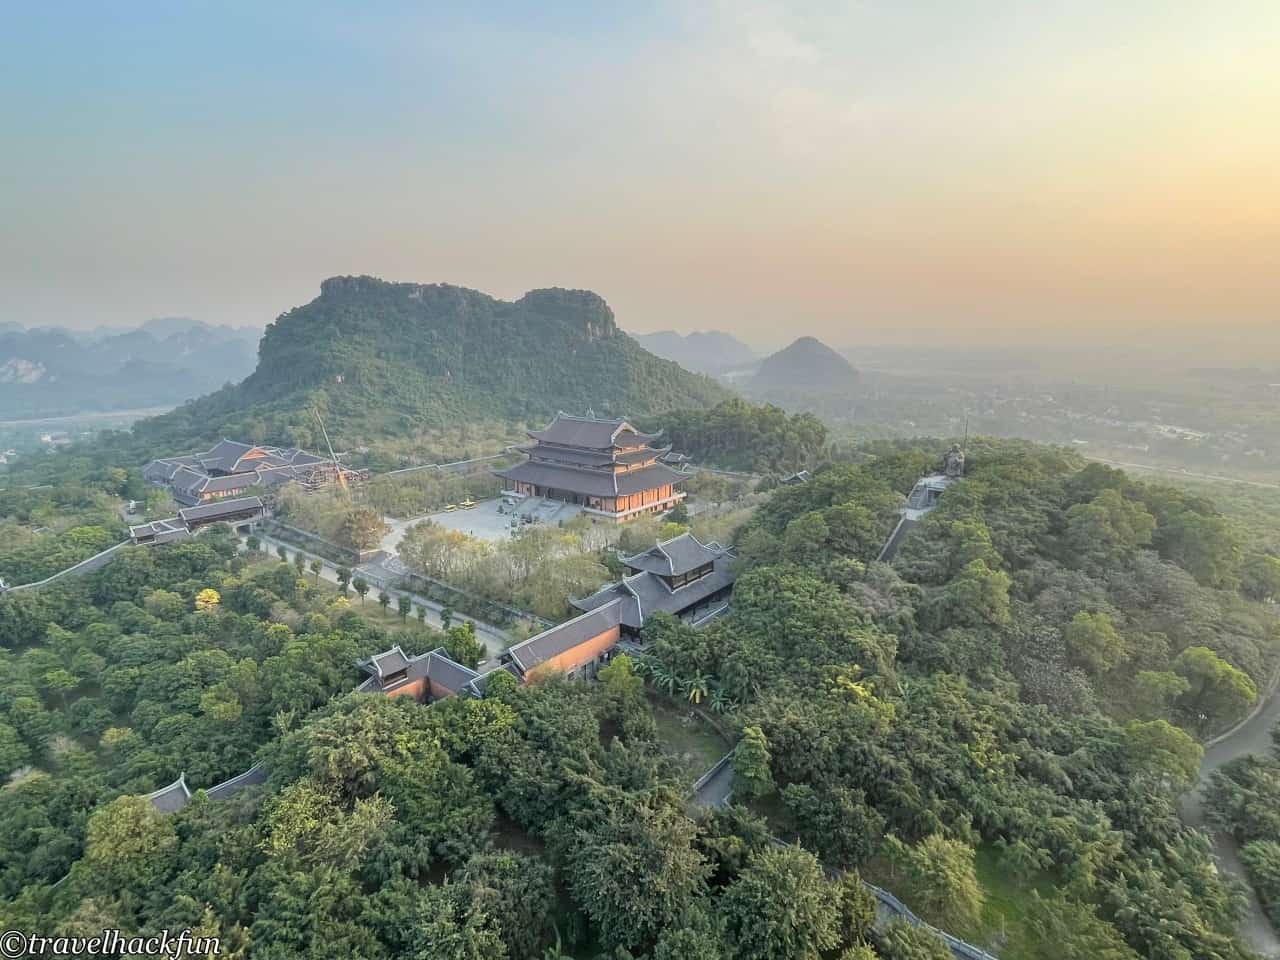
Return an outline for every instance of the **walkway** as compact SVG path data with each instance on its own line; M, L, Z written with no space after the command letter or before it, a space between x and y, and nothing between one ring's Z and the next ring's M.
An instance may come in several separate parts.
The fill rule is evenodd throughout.
M957 960L999 960L994 955L936 928L919 918L890 893L864 880L861 884L876 897L876 927L879 929L896 919L931 930L943 940ZM731 798L734 775L732 764L733 751L731 750L699 778L691 788L689 799L694 806L722 807L727 806ZM824 866L824 871L832 878L842 873L836 868ZM772 842L779 846L786 846L782 840L771 836Z
M1203 802L1203 790L1213 772L1232 760L1248 754L1265 754L1271 751L1270 731L1280 720L1280 695L1273 689L1257 711L1246 721L1219 741L1207 746L1201 767L1199 785L1185 796L1182 805L1182 818L1188 825L1204 829L1212 838L1215 855L1220 869L1237 877L1248 886L1248 881L1233 838L1229 834L1219 833L1207 825ZM1255 951L1269 960L1280 960L1280 939L1250 886L1248 892L1248 911L1240 926L1240 934Z
M362 576L375 589L370 593L384 589L394 600L403 595L407 595L415 605L422 606L428 610L427 624L440 629L444 628L439 616L443 605L416 594L387 585L388 581L375 569L367 569L361 566L352 568L355 575ZM504 629L455 612L453 620L454 624L466 622L474 623L477 637L485 646L488 659L495 658L512 643L513 639ZM276 547L283 546L291 556L300 551L310 560L320 560L323 565L321 573L322 578L337 585L336 565L324 558L289 543L258 532L256 536L274 552ZM241 543L246 539L242 535Z

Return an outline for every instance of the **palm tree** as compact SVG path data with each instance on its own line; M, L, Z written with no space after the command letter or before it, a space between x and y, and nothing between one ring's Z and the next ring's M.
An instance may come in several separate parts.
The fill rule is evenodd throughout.
M707 675L699 673L683 682L682 689L688 701L696 705L700 704L707 695L709 690L710 679Z
M309 568L316 578L318 583L323 569L323 561L317 558L310 561Z

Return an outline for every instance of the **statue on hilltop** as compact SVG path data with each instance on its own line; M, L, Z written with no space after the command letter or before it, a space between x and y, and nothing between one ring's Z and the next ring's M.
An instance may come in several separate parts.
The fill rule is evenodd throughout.
M946 477L957 480L963 476L965 461L965 453L959 444L953 444L950 449L944 456L942 462L943 471Z

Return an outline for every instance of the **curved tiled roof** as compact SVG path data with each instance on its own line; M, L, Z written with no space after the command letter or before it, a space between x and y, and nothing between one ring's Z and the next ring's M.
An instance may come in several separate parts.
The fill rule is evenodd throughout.
M585 447L604 450L621 445L617 442L623 433L631 434L626 439L626 445L644 445L657 438L661 434L645 434L638 431L623 418L603 419L573 416L561 412L541 431L527 431L530 437L543 442L569 446Z
M506 470L495 471L495 475L507 479L599 497L610 497L636 493L687 479L686 475L658 463L622 473L603 473L535 461L526 461Z
M623 558L623 562L632 569L652 572L664 576L677 576L712 562L725 553L724 549L702 544L690 533L685 533L665 541L659 541L655 546L635 555Z
M163 813L171 813L180 810L190 799L191 793L185 782L185 773L172 783L149 794L145 795L145 799L149 800L156 809Z
M621 623L621 601L612 601L604 604L509 648L508 653L517 667L526 674L548 660L577 646Z

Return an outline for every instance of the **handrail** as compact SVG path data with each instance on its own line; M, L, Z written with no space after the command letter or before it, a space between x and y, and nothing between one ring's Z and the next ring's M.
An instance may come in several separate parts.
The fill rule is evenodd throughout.
M878 902L911 925L928 930L943 940L954 956L963 960L1000 960L995 955L956 937L922 920L892 894L860 877L861 885L875 896ZM732 760L733 750L722 757L695 782L688 795L690 799ZM830 876L838 876L845 871L824 865L823 870ZM769 838L774 845L782 847L792 846L770 833Z

